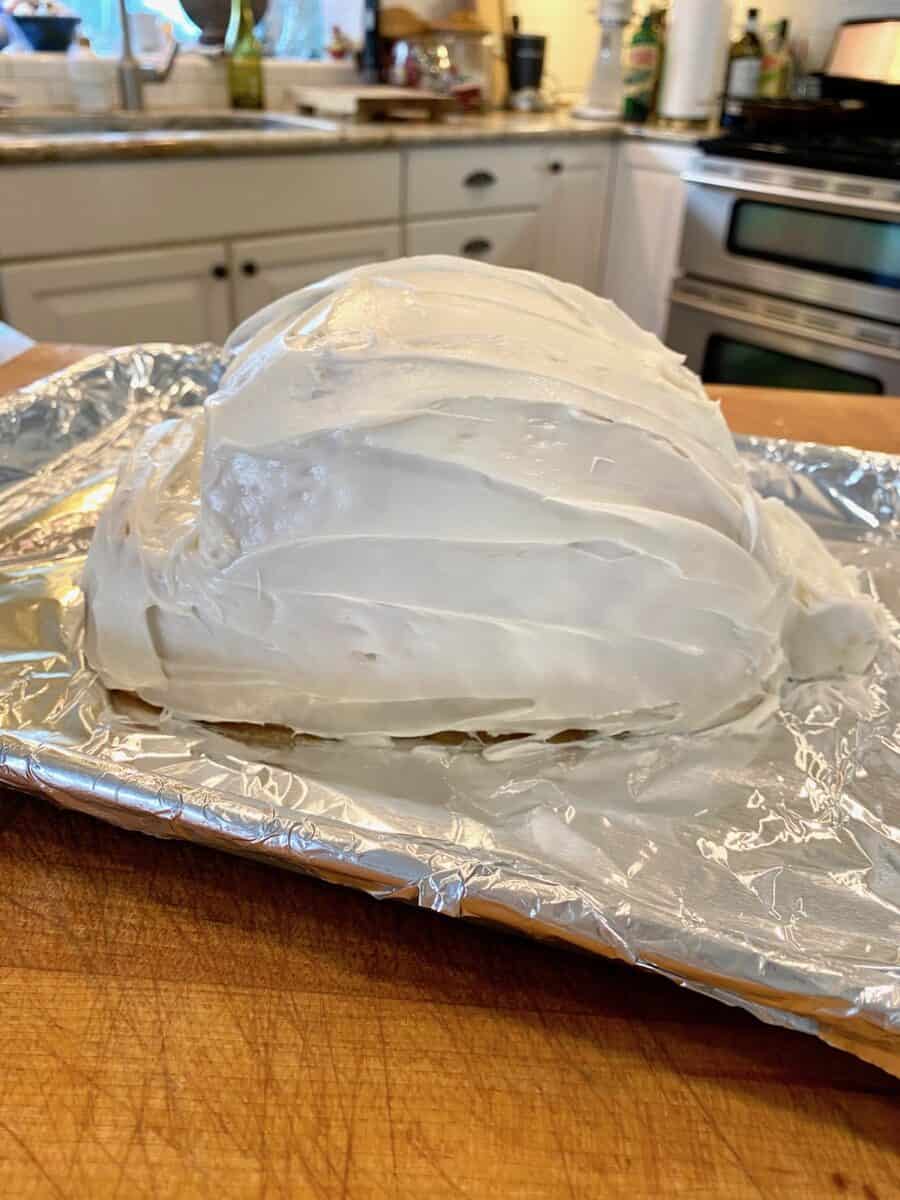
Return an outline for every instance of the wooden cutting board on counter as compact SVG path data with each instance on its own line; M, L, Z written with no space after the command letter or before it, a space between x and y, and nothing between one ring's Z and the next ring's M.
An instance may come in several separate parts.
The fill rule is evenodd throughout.
M644 972L398 905L191 845L145 838L11 791L0 793L0 1196L13 1199L310 1197L319 1200L554 1200L670 1198L890 1200L900 1195L900 1082L805 1035L773 1027ZM856 443L869 431L900 450L900 400L818 398L729 389L724 409L737 428ZM75 351L42 346L0 369L0 391L70 360Z
M381 85L363 86L362 85L295 86L290 89L291 95L299 110L306 114L346 119L362 122L382 120L438 121L457 107L453 97L421 89Z
M738 433L813 442L900 454L900 397L709 384L705 388L711 396L721 402L724 414L732 430Z
M93 348L88 346L57 343L53 344L37 344L14 358L0 364L0 396L21 387L83 359L90 354Z

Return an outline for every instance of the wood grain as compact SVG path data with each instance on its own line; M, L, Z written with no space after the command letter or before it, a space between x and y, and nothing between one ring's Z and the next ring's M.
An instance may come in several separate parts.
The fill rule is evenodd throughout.
M0 1198L302 1198L366 1200L427 1195L430 1200L704 1197L890 1200L900 1194L900 1082L810 1037L778 1029L641 972L363 896L187 844L151 840L6 790L0 800ZM728 401L733 413L760 411L758 395Z
M0 365L0 395L21 387L79 361L92 352L92 347L78 345L56 344L38 344Z
M900 453L900 397L742 387L723 385L707 385L707 392L721 402L725 417L734 432L805 441L816 441L830 445L845 445L867 450L878 450L895 454Z

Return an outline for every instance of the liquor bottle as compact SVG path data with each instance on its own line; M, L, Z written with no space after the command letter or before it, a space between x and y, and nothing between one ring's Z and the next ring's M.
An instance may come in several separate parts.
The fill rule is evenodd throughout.
M789 20L783 19L772 26L761 63L759 94L764 97L779 98L787 96L790 90L793 65L788 40Z
M758 10L750 7L747 14L747 20L743 33L732 45L730 49L725 82L722 111L722 126L733 127L741 124L743 112L743 101L754 98L758 93L762 54L758 25Z
M624 87L625 93L623 116L626 121L644 122L651 116L655 103L661 64L661 19L663 14L658 10L651 10L643 19L626 52L625 59Z
M228 59L228 80L231 104L233 108L258 110L264 108L262 65L262 47L254 32L254 17L250 0L232 0L231 26L236 28Z

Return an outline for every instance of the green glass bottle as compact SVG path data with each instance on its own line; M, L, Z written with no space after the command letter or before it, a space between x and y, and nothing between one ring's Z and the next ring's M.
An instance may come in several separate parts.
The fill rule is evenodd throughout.
M264 98L262 68L262 47L254 32L254 17L250 0L232 0L231 28L236 28L228 59L228 82L232 108L260 110L264 108Z
M661 62L660 12L651 10L643 19L631 42L625 56L623 117L626 121L643 122L651 116L655 102Z

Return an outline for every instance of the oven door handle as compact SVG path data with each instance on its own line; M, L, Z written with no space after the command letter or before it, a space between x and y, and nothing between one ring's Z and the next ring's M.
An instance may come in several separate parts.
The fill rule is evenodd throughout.
M750 326L760 327L777 334L786 353L790 353L792 342L798 338L808 339L827 347L850 350L876 359L900 362L900 350L872 342L865 342L840 333L821 330L798 323L786 326L784 321L777 321L757 312L731 307L713 300L695 296L679 289L676 284L670 295L670 306L676 304Z
M823 191L796 189L774 184L749 182L735 178L722 177L706 174L701 171L688 171L681 174L683 182L716 188L744 195L769 197L794 202L815 204L851 213L864 212L871 215L878 214L888 217L900 217L900 204L871 198L837 195Z

